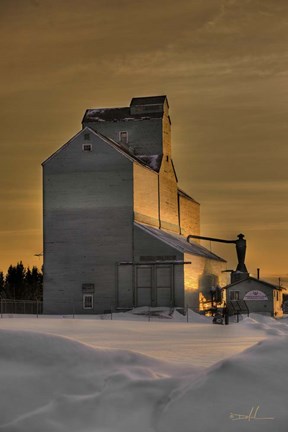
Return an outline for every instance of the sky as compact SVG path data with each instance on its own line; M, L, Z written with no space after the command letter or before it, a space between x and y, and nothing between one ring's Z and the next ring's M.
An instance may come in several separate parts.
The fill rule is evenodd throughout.
M287 168L288 106L288 2L284 0L147 0L0 0L0 186L0 270L5 272L8 266L22 260L25 266L42 265L42 259L33 255L42 251L42 182L41 163L80 130L82 117L86 108L128 106L132 97L167 94L172 124L172 152L180 187L201 203L201 235L234 240L241 231L247 239L247 269L253 275L260 267L262 276L288 277L287 259L288 227L288 172ZM236 268L236 256L233 246L211 243L212 250L227 259L227 268Z

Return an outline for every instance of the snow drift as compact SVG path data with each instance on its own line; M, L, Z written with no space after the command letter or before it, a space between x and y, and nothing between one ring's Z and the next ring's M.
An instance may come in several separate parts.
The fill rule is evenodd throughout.
M175 432L208 432L218 430L224 432L249 430L267 432L272 430L287 432L288 413L286 405L288 382L287 378L288 350L287 335L277 336L261 342L241 354L220 362L205 370L174 363L169 363L127 350L103 349L88 346L67 338L51 335L28 332L1 330L0 335L0 380L1 384L0 407L0 430L7 432L101 432ZM248 415L253 407L259 407L257 417ZM253 325L250 319L244 326ZM237 415L247 417L238 420Z

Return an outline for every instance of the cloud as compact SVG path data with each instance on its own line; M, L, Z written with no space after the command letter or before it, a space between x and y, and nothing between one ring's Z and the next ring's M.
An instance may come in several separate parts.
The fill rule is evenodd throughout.
M288 4L286 0L162 0L141 2L129 0L1 0L0 5L0 70L2 86L0 91L1 109L1 160L0 179L2 187L9 194L1 193L0 200L2 207L7 209L0 222L0 229L7 231L32 229L40 225L41 201L40 162L73 135L80 125L81 117L86 107L128 105L131 96L168 93L171 108L173 151L178 177L184 189L202 203L203 232L210 230L232 232L243 226L262 235L266 226L268 230L276 230L279 236L287 230L287 186L288 84L287 80L288 62ZM278 242L281 256L287 255L285 247ZM237 204L242 207L241 213L237 209ZM35 235L40 243L42 237Z

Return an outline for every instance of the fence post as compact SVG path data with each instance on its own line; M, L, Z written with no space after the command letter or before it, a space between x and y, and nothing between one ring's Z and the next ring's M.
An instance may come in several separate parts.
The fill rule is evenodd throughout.
M2 301L3 301L1 297L1 318L3 318L3 311L2 307L3 307Z
M37 319L38 317L38 299L37 297L36 304L36 309Z
M74 298L72 299L73 309L73 320L75 317L75 307Z

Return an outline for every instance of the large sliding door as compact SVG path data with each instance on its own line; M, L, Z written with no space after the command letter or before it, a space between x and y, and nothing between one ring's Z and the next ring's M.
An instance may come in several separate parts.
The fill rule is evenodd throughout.
M136 305L138 306L171 306L173 302L173 267L169 264L148 264L146 265L137 265L135 275Z
M172 265L166 265L160 266L155 266L156 274L156 288L157 306L171 306L172 294Z
M153 276L153 270L152 266L136 266L136 300L137 306L152 306L152 298Z

